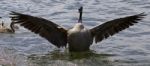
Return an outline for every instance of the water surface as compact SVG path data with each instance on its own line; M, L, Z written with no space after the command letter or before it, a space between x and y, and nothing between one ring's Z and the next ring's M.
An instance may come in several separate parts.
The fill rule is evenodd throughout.
M10 23L9 15L10 11L14 11L27 14L30 14L34 16L42 17L46 19L50 20L64 27L65 28L70 28L77 22L78 16L78 11L77 9L81 6L85 7L84 8L83 17L83 22L86 27L87 28L91 28L105 22L113 19L131 15L138 14L144 12L148 15L141 21L137 24L107 39L102 41L102 42L95 44L94 42L91 48L92 52L78 53L73 53L73 54L66 52L65 52L64 48L59 51L57 51L58 49L46 40L42 38L38 35L34 34L27 30L22 27L14 34L0 34L0 64L6 65L23 66L101 66L150 66L150 32L150 14L149 16L150 10L150 0L87 0L34 0L0 0L0 16L3 17L3 21L8 24Z

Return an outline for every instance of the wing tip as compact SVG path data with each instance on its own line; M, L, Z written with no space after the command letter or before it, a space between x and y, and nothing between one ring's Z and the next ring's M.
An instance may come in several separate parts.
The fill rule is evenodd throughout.
M142 12L142 13L131 16L131 18L132 16L135 21L136 24L138 22L136 21L142 20L144 18L146 18L144 17L148 15L144 12Z
M24 15L18 12L12 11L11 10L9 14L11 15L15 15L17 16L20 15Z
M135 16L141 17L139 18L143 18L148 15L144 12L141 13Z
M10 13L8 14L13 15L18 13L14 11L10 11Z

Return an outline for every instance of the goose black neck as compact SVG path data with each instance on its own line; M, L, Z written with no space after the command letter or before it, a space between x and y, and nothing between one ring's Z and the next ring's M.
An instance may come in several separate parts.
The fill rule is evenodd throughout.
M14 23L13 21L10 25L10 27L13 33L15 32L14 27Z
M80 7L79 12L80 13L78 23L82 23L82 17L83 7Z
M3 20L2 22L2 26L4 26Z

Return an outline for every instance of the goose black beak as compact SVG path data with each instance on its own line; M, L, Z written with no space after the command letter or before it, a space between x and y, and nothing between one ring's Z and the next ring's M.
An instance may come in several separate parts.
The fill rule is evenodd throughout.
M83 7L81 6L79 9L79 13L81 13L83 11Z

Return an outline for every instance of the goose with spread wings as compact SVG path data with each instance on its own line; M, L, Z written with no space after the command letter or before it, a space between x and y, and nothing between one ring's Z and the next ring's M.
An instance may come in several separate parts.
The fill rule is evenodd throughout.
M40 34L39 35L47 40L54 45L60 48L61 47L66 47L68 43L69 51L79 52L84 51L88 51L90 46L93 42L94 39L96 43L99 42L100 42L104 39L108 38L108 37L113 35L133 25L143 18L145 15L144 13L136 14L137 15L128 16L121 18L115 19L104 23L95 27L90 29L86 29L83 24L82 21L82 15L83 7L80 7L79 10L79 18L78 23L75 24L73 28L69 29L65 29L62 27L58 25L51 21L47 20L43 18L33 16L16 12L11 12L10 14L12 15L11 18L13 24L19 24L24 27L33 32L36 34Z

